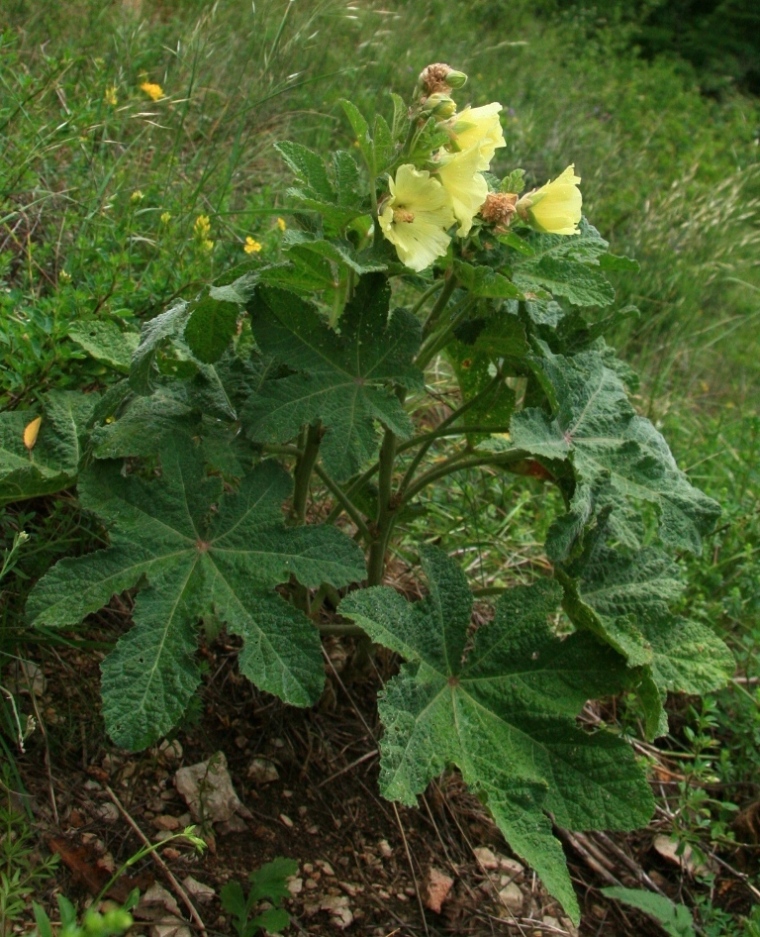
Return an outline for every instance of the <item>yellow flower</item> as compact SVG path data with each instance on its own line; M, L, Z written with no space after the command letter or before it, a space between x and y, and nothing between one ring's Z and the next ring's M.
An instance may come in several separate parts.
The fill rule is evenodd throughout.
M208 216L204 215L199 215L194 222L193 230L194 236L199 240L205 240L210 232L210 220Z
M447 251L450 239L446 230L456 221L447 193L439 181L431 177L430 172L417 170L411 164L404 164L398 168L395 179L390 179L390 197L386 202L378 218L379 224L386 238L394 244L399 258L406 266L418 272L424 270Z
M213 249L214 245L214 241L209 239L203 239L200 243L200 247L205 251L209 252Z
M169 222L172 216L170 212L166 211L161 214L160 219L161 223L165 225Z
M475 146L479 147L480 160L479 171L488 169L496 149L506 145L499 116L502 106L497 102L475 108L468 106L449 122L449 126L459 150L466 151Z
M518 201L516 207L517 213L534 228L545 233L571 235L578 233L578 225L581 219L582 205L582 196L578 186L582 179L574 174L574 164L565 169L561 175L537 190L527 194Z
M437 174L450 200L455 217L459 224L457 234L462 238L470 232L473 219L485 201L489 191L486 180L479 171L482 159L479 146L475 145L468 150L453 154L441 154Z
M254 239L253 237L247 236L245 240L244 251L248 254L259 253L262 249L262 244Z
M285 231L287 227L286 221L281 217L277 217L277 226L281 232Z
M106 89L104 96L104 100L107 105L112 106L116 106L118 103L117 90L116 86L111 86Z
M130 201L133 203L138 203L144 199L144 194L140 189L133 191L130 197Z
M140 85L140 89L146 93L154 102L165 96L161 86L157 84L145 81Z

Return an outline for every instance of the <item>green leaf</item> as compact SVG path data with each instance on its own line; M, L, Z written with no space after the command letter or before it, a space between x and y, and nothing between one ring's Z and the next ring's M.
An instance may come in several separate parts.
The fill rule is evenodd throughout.
M461 393L463 402L468 402L481 393L481 398L468 408L462 419L465 426L478 426L493 427L495 431L506 432L514 409L515 399L514 391L507 385L504 379L494 382L494 366L490 355L477 351L473 347L457 341L451 341L446 347L446 356L454 370ZM474 443L482 440L483 436L470 436Z
M131 332L122 332L115 323L109 320L92 320L72 323L68 328L69 337L80 346L93 358L122 373L129 373L132 355L137 348L139 341L138 334Z
M374 161L375 173L379 174L387 168L391 161L395 151L392 132L387 123L381 114L377 114L375 118L374 125L373 143L374 147Z
M153 372L156 355L165 342L182 334L190 311L189 304L183 300L179 300L163 313L143 324L139 344L133 355L129 381L132 387L138 394L149 395L154 382Z
M668 607L680 598L683 589L678 566L658 548L650 547L630 554L603 544L603 529L580 558L556 572L565 589L564 607L572 621L579 627L590 629L626 657L630 666L646 668L638 690L647 718L648 732L652 738L667 732L667 719L662 706L667 692L682 692L698 695L723 687L733 672L735 663L727 646L705 626L673 615Z
M601 892L607 897L620 901L645 913L657 921L669 937L696 937L692 916L687 907L682 904L676 904L667 897L640 889L632 889L614 886L602 888Z
M343 267L351 270L359 276L369 273L382 271L386 270L386 265L367 255L363 256L358 254L347 241L326 240L302 231L293 230L287 232L283 239L283 246L286 250L297 247L304 251L312 252Z
M309 620L272 590L291 576L310 588L327 582L338 588L365 576L359 547L332 527L284 527L281 504L290 494L291 480L278 465L266 461L244 477L236 494L223 493L220 479L205 477L201 460L189 441L180 437L165 440L161 450L162 477L153 481L122 475L119 463L97 463L82 476L80 495L83 507L100 515L111 525L111 547L79 558L62 560L37 584L30 596L28 611L32 624L60 628L73 626L108 602L113 594L135 587L140 589L134 612L134 625L103 663L104 713L108 730L116 743L131 749L144 748L168 731L184 710L201 677L194 659L197 619L213 612L245 641L240 656L240 670L258 686L295 705L308 705L317 699L324 681L318 633Z
M0 414L0 505L60 491L76 481L82 455L82 445L88 420L99 398L96 394L86 395L74 392L58 392L50 393L45 399L39 431L34 446L30 449L24 444L24 430L39 415L32 411L13 411Z
M637 415L631 405L620 377L605 364L598 352L585 352L570 358L554 355L543 345L543 357L534 361L535 369L554 411L552 417L539 409L529 408L515 415L512 421L512 438L514 446L548 459L571 461L577 482L594 486L602 493L606 481L618 497L656 504L660 517L659 533L666 545L699 553L702 535L711 529L720 512L717 504L692 486L676 465L665 440L649 421Z
M410 389L422 387L422 374L411 363L420 341L419 320L401 308L388 315L390 292L384 277L370 275L361 279L340 320L340 335L328 326L315 307L290 293L272 289L261 289L257 305L252 310L252 328L263 353L273 355L298 373L264 382L259 393L252 396L242 415L250 438L265 442L285 442L295 437L303 425L320 421L327 430L320 448L327 470L338 479L348 478L376 453L379 443L375 421L379 421L403 439L410 437L413 427L392 388L397 383Z
M487 804L512 848L535 868L553 894L577 921L579 912L559 842L552 836L549 810L560 827L627 829L646 823L654 806L646 779L625 742L605 732L585 733L574 722L586 699L619 691L628 680L623 660L585 632L557 639L546 620L556 612L560 589L549 580L509 590L497 603L494 621L479 628L468 646L472 598L460 568L440 551L426 550L422 561L430 586L429 598L412 605L390 588L380 587L353 592L341 602L340 612L361 626L372 638L406 658L400 674L388 683L379 706L386 732L381 743L381 786L384 796L412 805L428 783L450 765L458 766L464 779Z
M278 857L262 866L249 875L251 886L250 896L254 901L269 900L278 905L282 899L290 898L291 894L288 888L287 879L298 873L298 864L296 860L282 857Z
M320 156L303 145L288 141L276 143L275 147L285 160L290 168L307 187L310 193L320 200L329 203L335 203L335 193L328 177L327 170L324 162Z
M202 362L209 364L218 360L227 348L236 330L240 309L238 303L216 299L209 295L204 295L190 304L189 313L184 330L184 337L193 355Z
M575 305L584 306L604 306L613 302L615 296L614 289L603 274L582 264L567 259L544 256L537 260L526 262L515 268L513 278L515 287L526 293L541 293L546 290L556 296L562 296Z
M118 419L94 428L91 434L94 455L101 459L119 458L130 456L145 456L157 453L161 442L169 434L185 434L189 436L197 432L201 419L192 409L173 386L159 387L150 397L136 396Z
M471 294L478 297L517 299L523 299L523 291L516 286L511 280L487 266L475 266L465 262L456 260L454 264L454 270L458 279Z
M357 107L350 101L346 99L342 99L340 103L350 123L355 135L357 142L367 165L372 165L372 141L369 132L369 126L366 120Z

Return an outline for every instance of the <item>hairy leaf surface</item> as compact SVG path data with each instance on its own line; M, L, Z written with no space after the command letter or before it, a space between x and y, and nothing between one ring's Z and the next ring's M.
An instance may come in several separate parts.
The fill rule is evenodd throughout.
M384 796L412 805L429 782L453 764L489 807L511 846L537 870L549 889L577 919L578 909L559 842L553 837L547 810L565 827L630 829L647 821L653 806L647 782L624 742L603 732L588 734L574 720L587 698L615 692L627 684L624 660L585 632L560 640L551 631L546 618L557 610L560 590L552 581L510 590L497 602L495 621L479 628L468 647L472 597L461 569L440 551L428 550L422 562L431 588L429 598L412 605L387 586L354 592L341 603L340 612L358 623L374 640L396 651L407 660L399 675L388 683L379 707L384 725L381 783Z
M33 447L29 448L24 443L24 430L37 414L33 411L14 411L0 414L0 505L15 501L57 492L75 482L82 453L82 442L87 422L98 399L97 395L84 395L79 392L50 392L45 401L39 431Z
M655 503L660 513L660 536L666 545L698 552L701 548L701 537L713 524L719 513L717 504L692 486L676 465L665 440L649 421L636 414L628 399L623 383L617 374L604 364L599 353L585 352L572 358L553 354L543 345L543 357L535 362L537 374L552 405L553 417L534 407L515 414L512 423L512 441L515 446L551 460L571 460L577 481L595 485L608 480L614 491L626 498Z
M245 643L240 655L241 671L260 687L295 705L308 705L317 699L324 679L317 631L305 616L279 597L273 587L293 576L310 588L325 582L339 587L364 576L363 558L357 546L334 528L308 527L285 528L280 505L290 493L290 479L278 465L266 461L244 477L236 494L224 494L220 479L205 477L199 456L187 439L169 439L161 449L162 479L153 482L121 474L119 463L97 463L83 475L80 491L83 506L105 518L111 525L111 547L80 558L62 560L40 581L31 594L28 609L33 624L70 628L108 602L114 593L139 586L132 629L103 664L104 711L109 732L117 743L132 749L143 748L173 727L201 678L193 659L197 618L214 611Z
M321 422L327 429L321 448L326 467L338 480L352 476L378 450L379 438L374 421L378 421L406 439L414 428L390 385L397 383L409 388L421 387L422 375L411 363L420 342L419 322L405 310L395 310L389 318L388 309L390 293L384 276L369 276L362 278L340 321L340 334L328 326L315 307L290 293L274 289L262 289L251 316L255 337L263 351L291 367L297 373L265 382L243 410L248 434L257 441L284 442L296 436L303 424Z

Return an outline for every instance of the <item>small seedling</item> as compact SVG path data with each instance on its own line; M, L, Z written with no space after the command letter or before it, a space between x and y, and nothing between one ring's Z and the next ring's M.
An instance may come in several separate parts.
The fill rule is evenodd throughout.
M295 860L278 857L249 875L250 888L247 898L240 883L232 880L222 888L220 895L223 908L234 916L233 925L239 937L253 937L260 929L271 933L279 933L290 924L290 916L281 906L282 900L290 896L286 883L288 878L297 872L298 866ZM252 917L254 908L265 900L273 905Z

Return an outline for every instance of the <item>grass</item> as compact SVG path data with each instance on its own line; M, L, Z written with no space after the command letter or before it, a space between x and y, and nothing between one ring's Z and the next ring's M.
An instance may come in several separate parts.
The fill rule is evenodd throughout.
M674 61L636 59L623 29L589 31L581 13L540 21L527 1L476 0L467 4L314 0L310 3L257 0L255 5L195 1L27 3L16 0L3 8L0 56L0 408L26 407L49 389L103 387L122 375L92 359L68 333L74 323L98 319L132 333L176 296L187 295L245 258L246 237L255 240L266 256L277 257L287 177L271 145L286 136L316 147L353 145L336 101L346 95L367 112L388 107L384 87L405 93L427 61L447 61L469 72L472 101L501 100L508 146L500 152L496 172L524 166L530 186L541 183L575 161L589 214L617 251L637 258L641 273L619 275L619 302L637 304L642 316L616 336L623 355L642 373L641 409L657 420L692 479L725 506L725 518L702 559L691 561L687 611L711 623L733 644L739 667L736 681L691 717L701 736L721 743L710 769L732 797L757 798L760 763L760 563L760 432L757 328L760 305L759 102L730 94L719 101L701 97L690 69ZM454 513L448 491L432 489L428 517L407 522L462 555L485 590L540 559L537 543L548 520L532 491L498 474L478 483L463 474L450 481L472 510ZM6 509L1 525L7 549L21 528L34 534L20 549L18 572L2 604L5 654L20 640L14 618L26 583L67 549L97 535L69 505L58 503L27 515ZM718 826L693 821L694 837L708 845ZM160 85L156 101L140 86Z

